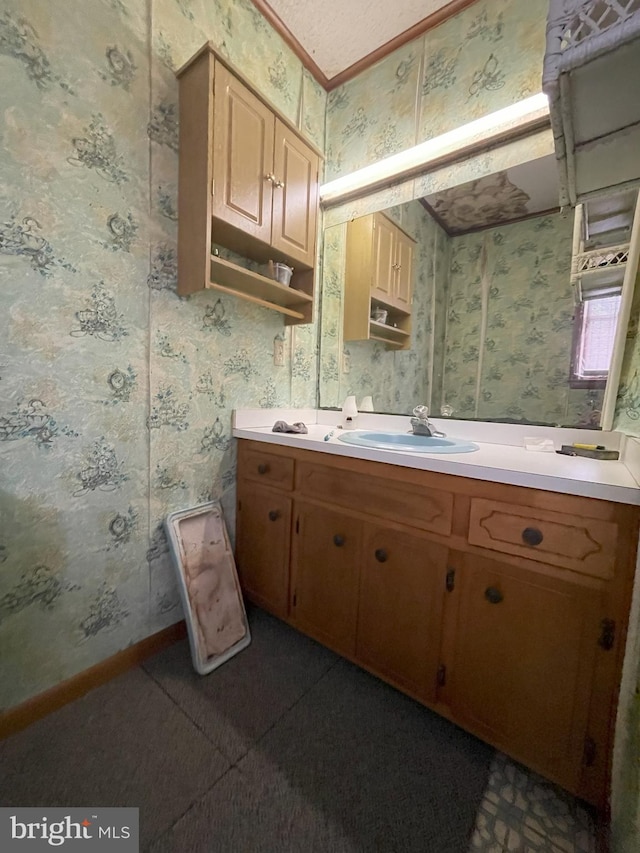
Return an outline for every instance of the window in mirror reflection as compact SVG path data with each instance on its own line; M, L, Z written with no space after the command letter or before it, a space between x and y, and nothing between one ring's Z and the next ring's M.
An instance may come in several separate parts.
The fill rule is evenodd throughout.
M586 300L577 309L575 324L575 336L571 375L571 387L604 388L606 382L611 361L617 321L621 299L620 294Z
M597 427L600 421L605 382L584 373L602 367L594 358L604 352L594 349L596 334L612 343L615 315L602 318L606 300L587 300L602 303L596 310L587 309L580 362L576 358L576 330L582 309L571 276L573 213L554 212L461 234L449 235L418 200L385 209L385 213L415 240L414 295L410 344L403 352L373 340L350 340L344 333L344 294L351 281L346 274L348 231L346 224L332 226L325 231L320 356L320 406L339 408L347 395L370 396L376 412L409 415L416 403L426 403L435 417L446 407L453 418L550 425ZM581 384L573 385L572 363L581 364Z

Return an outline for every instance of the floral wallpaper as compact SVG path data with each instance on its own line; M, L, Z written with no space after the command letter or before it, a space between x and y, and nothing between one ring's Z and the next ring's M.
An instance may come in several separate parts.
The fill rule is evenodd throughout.
M554 214L451 238L451 244L442 401L454 407L454 416L483 418L494 420L505 417L558 425L599 425L603 392L569 388L569 375L574 316L574 293L569 281L573 219L570 214Z
M638 336L638 331L640 324L640 272L636 278L634 294L621 373L621 380L618 390L613 428L621 431L629 435L640 436L640 340Z
M325 94L248 0L61 0L54 13L38 0L5 0L0 15L0 131L3 154L0 165L0 641L3 652L0 710L10 707L182 618L162 524L168 512L220 497L233 532L235 449L230 435L231 409L242 406L313 405L316 399L316 327L285 328L281 315L210 291L183 300L176 295L178 88L175 72L206 40L212 40L315 144L324 145ZM285 339L286 366L272 366L275 339Z
M331 180L540 92L548 0L480 0L420 38L407 44L329 94L327 105L327 157L325 179Z

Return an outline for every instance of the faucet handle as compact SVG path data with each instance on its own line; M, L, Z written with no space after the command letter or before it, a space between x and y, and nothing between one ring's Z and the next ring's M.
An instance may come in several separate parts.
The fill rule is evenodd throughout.
M423 419L425 420L428 418L429 410L427 406L423 405L417 405L413 410L413 415L419 419Z

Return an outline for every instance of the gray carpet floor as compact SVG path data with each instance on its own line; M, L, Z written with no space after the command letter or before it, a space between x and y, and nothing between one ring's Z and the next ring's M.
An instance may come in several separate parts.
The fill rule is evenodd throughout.
M493 750L453 725L260 610L250 610L252 644L212 674L202 677L193 673L186 641L175 645L143 664L0 743L0 806L135 806L140 808L141 849L150 853L435 853L464 853L468 848L476 813L485 789Z

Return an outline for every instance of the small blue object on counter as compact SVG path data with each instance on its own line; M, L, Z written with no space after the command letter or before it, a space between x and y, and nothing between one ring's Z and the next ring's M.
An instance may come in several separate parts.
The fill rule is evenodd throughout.
M307 434L308 430L305 424L301 422L297 422L292 424L289 424L282 420L277 420L273 426L272 431L278 433L286 433Z

